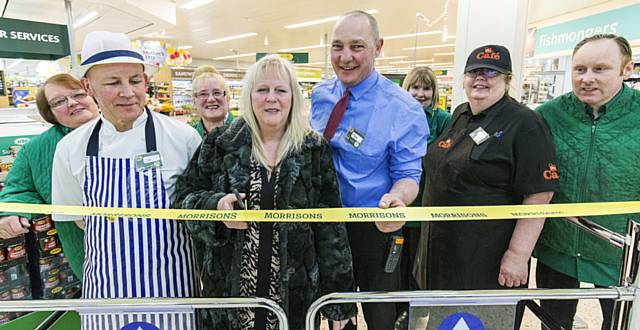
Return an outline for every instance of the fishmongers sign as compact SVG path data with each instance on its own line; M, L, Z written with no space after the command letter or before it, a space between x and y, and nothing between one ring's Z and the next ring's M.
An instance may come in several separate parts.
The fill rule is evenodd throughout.
M373 221L438 221L461 220L478 220L526 218L551 218L573 216L591 216L640 213L640 201L626 202L532 205L478 206L430 207L413 207L386 209L372 208L337 208L282 210L239 210L229 211L133 208L90 207L76 206L9 203L0 203L0 212L40 214L56 214L86 216L102 216L112 220L120 218L159 218L195 221L256 221L279 222L350 222Z

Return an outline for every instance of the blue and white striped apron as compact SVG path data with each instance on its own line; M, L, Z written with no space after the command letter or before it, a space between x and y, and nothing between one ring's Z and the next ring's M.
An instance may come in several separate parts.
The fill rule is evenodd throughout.
M191 239L183 225L175 220L136 218L119 218L113 221L101 216L85 217L85 245L86 255L84 264L83 297L91 299L108 298L185 297L194 297L195 290ZM169 197L162 179L162 174L159 168L136 170L134 158L107 158L98 156L99 142L99 133L102 123L99 119L92 133L87 149L85 169L84 196L83 205L88 206L138 208L171 208ZM151 312L126 310L109 313L88 311L82 314L83 329L119 329L133 322L151 323L160 329L195 329L195 318L193 312L188 310L155 311ZM147 109L148 116L145 126L145 137L147 152L156 151L156 138L152 115Z

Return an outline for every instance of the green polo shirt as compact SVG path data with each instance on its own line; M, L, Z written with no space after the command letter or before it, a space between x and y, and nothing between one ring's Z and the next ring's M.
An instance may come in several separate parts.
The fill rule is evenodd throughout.
M438 107L434 110L431 106L424 109L428 121L430 132L428 139L428 145L434 142L437 138L444 130L447 127L451 120L451 114L442 109Z
M198 117L198 118L190 123L190 127L191 126L196 129L196 130L200 135L204 137L206 134L205 128L202 119ZM232 112L228 112L225 120L224 125L227 126L231 124L235 119L235 117L230 113Z

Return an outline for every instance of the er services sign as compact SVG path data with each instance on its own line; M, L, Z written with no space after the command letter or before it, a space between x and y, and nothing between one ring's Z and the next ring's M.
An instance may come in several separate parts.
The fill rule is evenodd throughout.
M48 60L55 60L69 55L68 31L66 25L52 24L4 18L0 18L0 58L18 58Z

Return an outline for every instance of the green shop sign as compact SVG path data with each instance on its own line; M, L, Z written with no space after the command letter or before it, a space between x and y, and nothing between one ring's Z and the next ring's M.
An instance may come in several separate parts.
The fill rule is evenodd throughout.
M290 61L293 63L308 63L308 53L304 52L306 53L275 53L281 57ZM260 60L262 58L271 53L256 53L256 61Z
M640 30L638 22L640 15L640 4L632 5L566 22L541 28L536 31L535 55L570 50L580 41L585 38L597 34L616 34L624 37L630 40L640 40Z
M0 18L0 58L16 58L46 60L55 60L70 55L67 25L52 24L4 18Z

